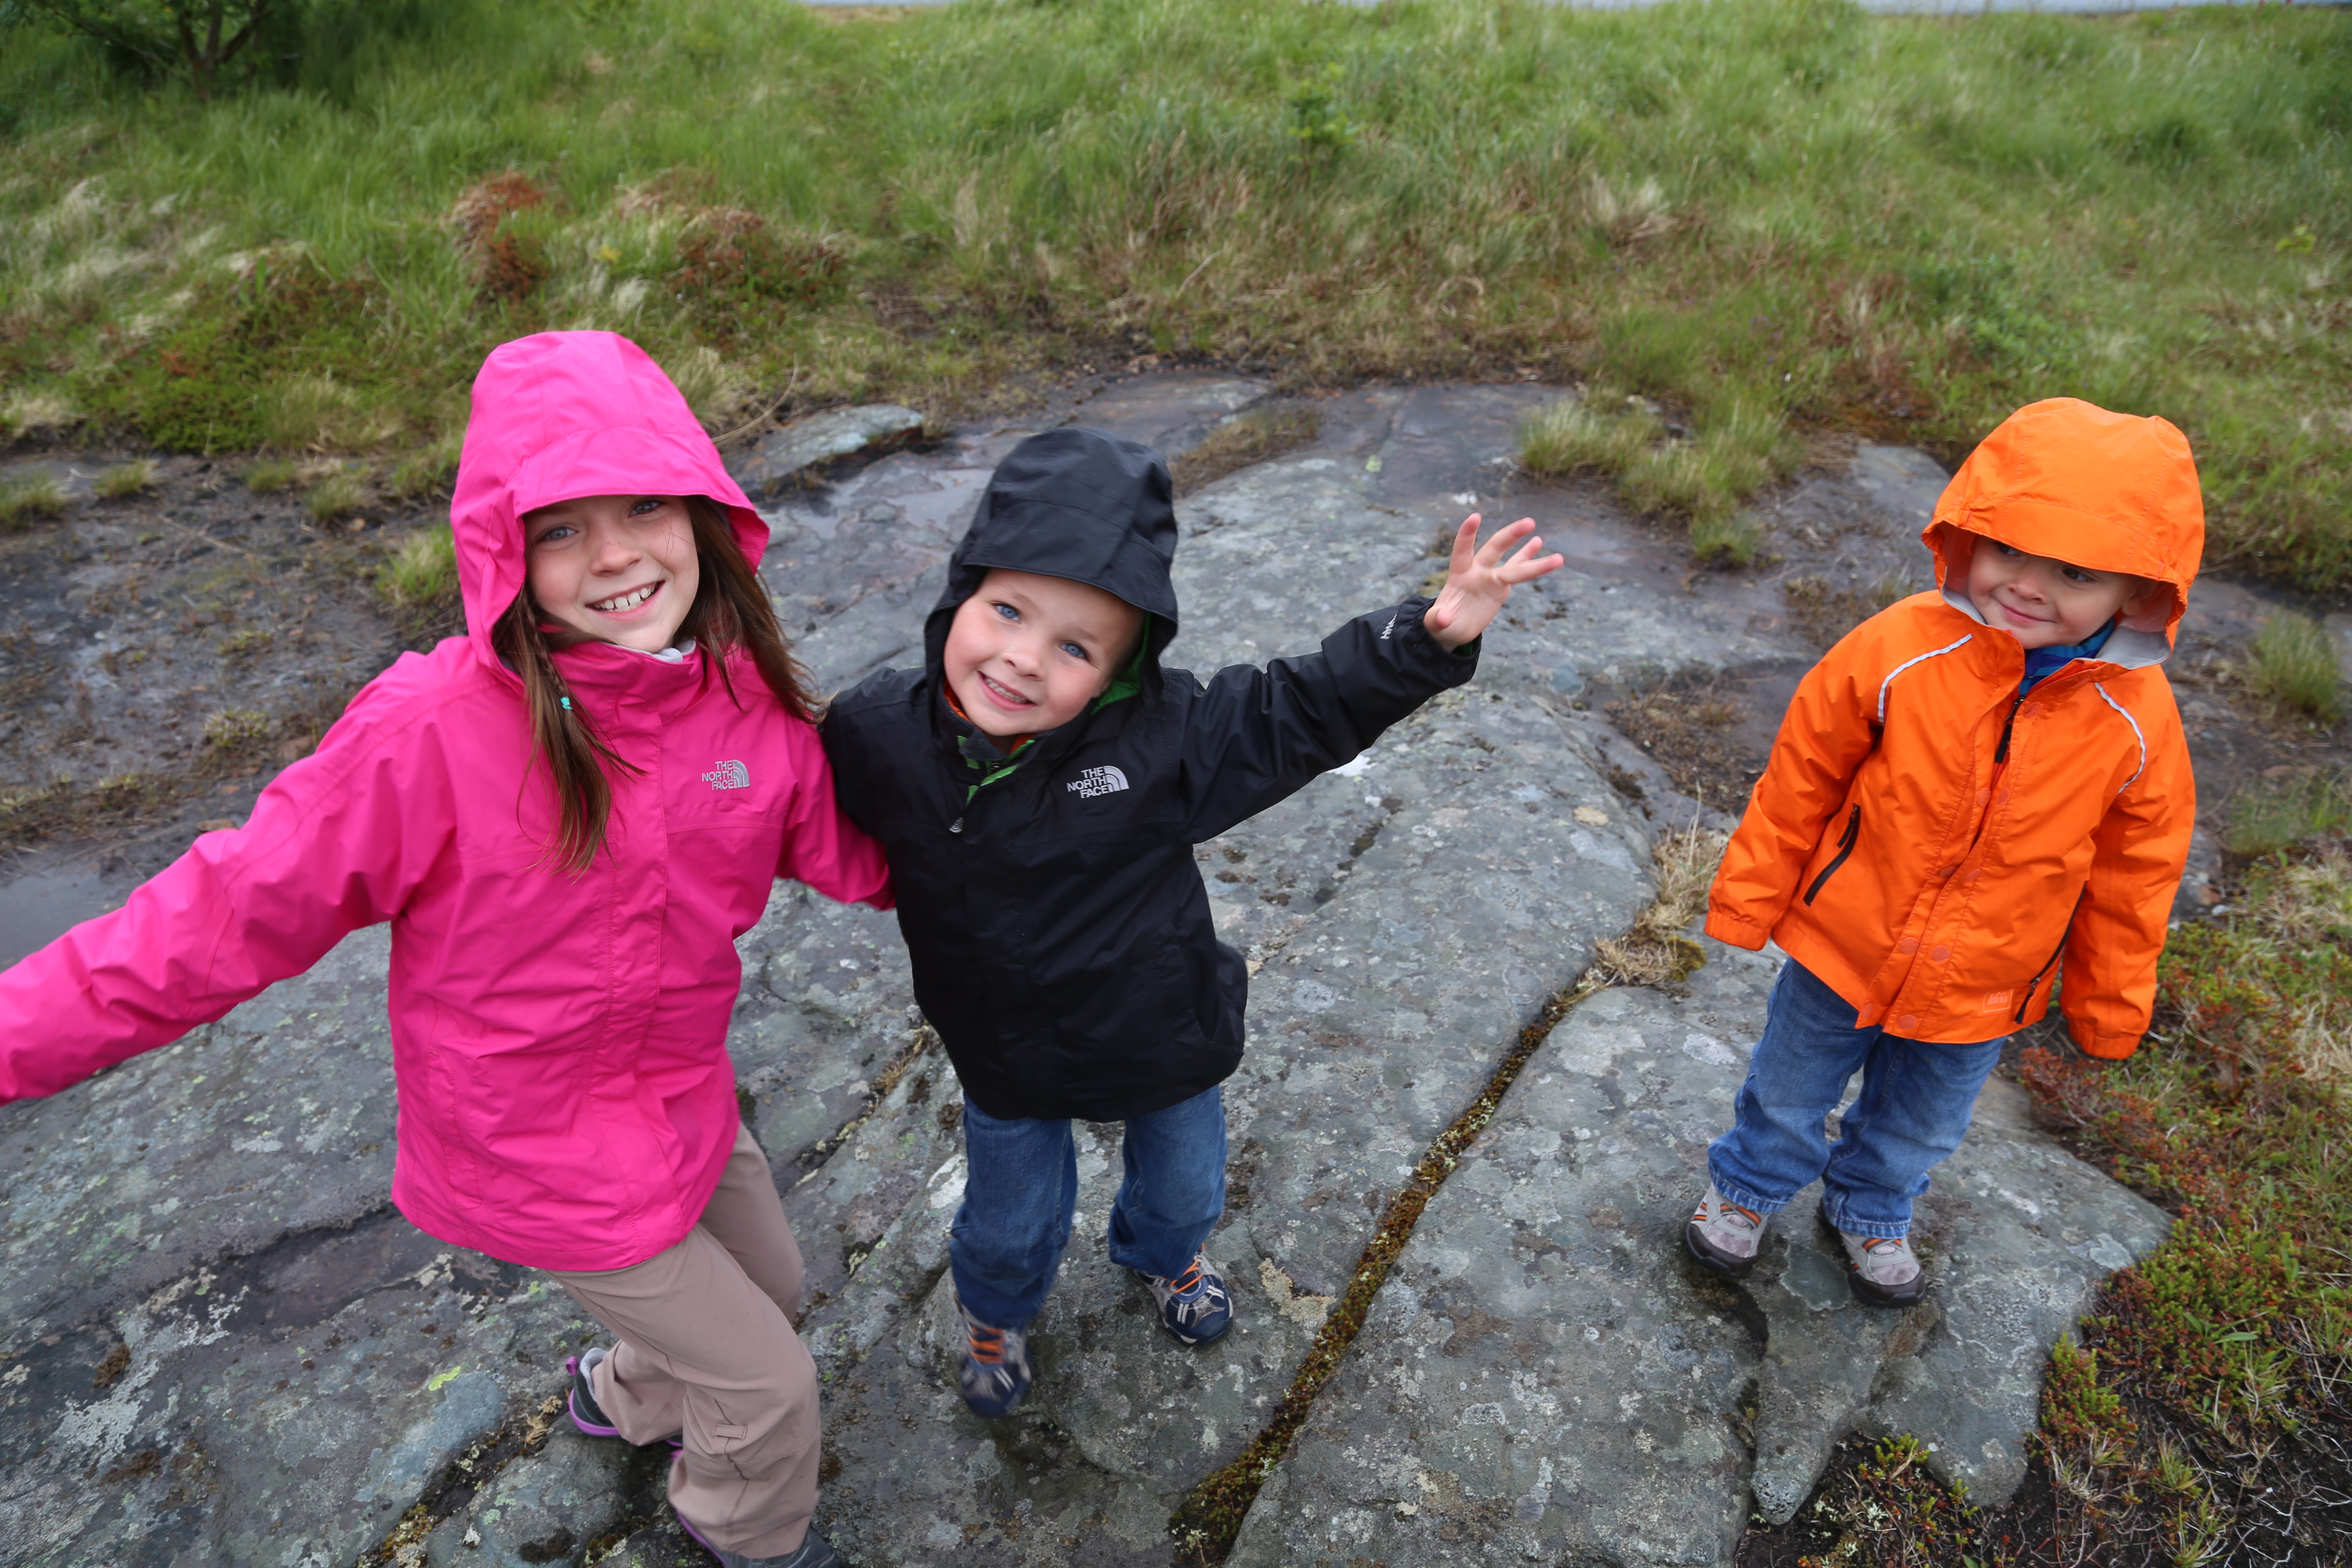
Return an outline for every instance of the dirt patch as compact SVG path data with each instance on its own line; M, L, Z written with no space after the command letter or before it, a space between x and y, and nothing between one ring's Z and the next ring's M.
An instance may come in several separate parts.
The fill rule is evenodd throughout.
M55 475L68 500L59 517L0 535L0 585L13 609L0 645L0 879L66 856L133 879L153 874L204 828L242 822L260 787L288 763L308 752L356 689L406 647L426 643L443 628L415 625L414 643L374 595L372 575L388 547L424 518L381 512L320 526L292 494L253 494L224 463L184 458L158 459L152 487L111 500L93 498L87 479L108 466L110 455L77 454L8 467Z
M1171 466L1175 495L1181 498L1244 468L1277 457L1312 442L1320 432L1320 413L1312 404L1283 404L1245 413L1216 426L1200 444L1177 458Z

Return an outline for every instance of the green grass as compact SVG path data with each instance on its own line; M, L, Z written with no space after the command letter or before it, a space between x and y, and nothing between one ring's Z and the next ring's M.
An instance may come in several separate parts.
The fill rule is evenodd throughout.
M373 497L373 489L365 473L352 468L338 468L320 479L304 496L304 505L315 521L325 523L352 515L365 507Z
M154 486L157 471L156 465L152 459L136 459L107 468L92 483L92 492L101 499L120 499L142 493Z
M468 379L490 343L541 326L609 327L646 342L718 429L767 408L888 395L949 412L983 403L1022 373L1149 352L1268 365L1300 382L1517 371L1622 385L1689 420L1692 449L1653 452L1634 489L1725 530L1792 427L1831 426L1960 448L2023 401L2061 393L2173 418L2190 433L2210 489L2210 563L2241 563L2315 588L2352 583L2352 19L2328 8L2224 8L2114 17L1874 18L1823 0L1671 5L1633 15L1436 0L1355 8L1263 0L1100 0L829 16L782 1L649 0L573 5L415 0L347 10L271 82L197 100L120 81L90 46L25 28L0 37L0 364L12 430L100 426L170 448L404 455L462 427Z
M56 517L65 510L67 499L61 487L53 479L36 479L0 483L0 529L22 528L34 521Z
M395 608L416 613L436 613L453 608L457 602L458 585L452 532L446 526L424 529L404 538L376 574L377 591Z
M2247 683L2259 694L2325 725L2333 725L2342 715L2342 674L2336 643L2323 626L2310 617L2290 611L2278 611L2267 617L2250 643Z
M280 458L265 458L247 467L241 477L247 489L257 494L277 493L289 487L297 478L298 467L291 459Z
M2352 827L2352 781L2315 771L2253 782L2241 788L2231 799L2224 832L2224 844L2232 853L2248 858L2270 856Z

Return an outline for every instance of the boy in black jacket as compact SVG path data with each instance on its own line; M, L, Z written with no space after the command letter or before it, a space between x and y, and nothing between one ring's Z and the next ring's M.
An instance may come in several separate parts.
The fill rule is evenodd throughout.
M1476 516L1461 525L1445 590L1349 622L1311 656L1222 670L1206 686L1158 662L1179 626L1170 571L1178 535L1167 468L1149 448L1097 430L1063 428L1023 440L996 470L927 625L925 668L878 673L833 702L822 728L843 808L887 854L918 1001L947 1047L966 1093L967 1187L951 1232L950 1264L969 1336L961 1393L976 1414L998 1417L1016 1405L1030 1383L1024 1330L1042 1304L1069 1237L1077 1183L1069 1119L1125 1121L1124 1178L1109 1220L1110 1258L1146 1280L1168 1331L1186 1345L1216 1340L1232 1321L1226 1289L1201 1248L1223 1211L1225 1135L1220 1085L1242 1058L1247 974L1240 955L1218 942L1192 849L1365 751L1387 727L1475 671L1476 639L1514 586L1558 568L1523 519L1476 547Z

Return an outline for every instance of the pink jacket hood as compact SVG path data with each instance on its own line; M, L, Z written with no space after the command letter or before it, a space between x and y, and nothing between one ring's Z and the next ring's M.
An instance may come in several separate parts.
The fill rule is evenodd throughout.
M741 983L735 941L760 919L777 877L794 878L832 897L888 907L889 881L880 850L838 813L830 770L813 726L787 711L739 649L727 684L706 679L707 654L656 656L593 642L555 655L573 695L633 772L615 774L605 849L578 876L549 866L555 808L545 766L533 757L518 679L490 653L487 630L523 584L520 513L536 505L600 493L707 494L730 508L742 548L756 561L765 532L673 386L634 344L606 333L552 333L501 346L481 373L452 513L470 635L401 658L357 696L316 750L269 784L243 828L207 834L116 911L78 927L0 976L0 1100L56 1092L113 1063L170 1041L310 964L358 926L392 922L388 1007L400 1112L393 1200L420 1227L442 1239L528 1266L571 1271L627 1268L675 1244L697 1223L732 1149L739 1116L726 1034Z
M452 500L452 524L467 634L488 658L490 627L523 588L526 574L520 517L540 508L588 496L635 493L707 496L725 507L744 555L756 569L770 536L766 524L726 470L717 450L675 385L642 349L619 334L599 331L543 332L500 345L490 353L473 384L472 408Z

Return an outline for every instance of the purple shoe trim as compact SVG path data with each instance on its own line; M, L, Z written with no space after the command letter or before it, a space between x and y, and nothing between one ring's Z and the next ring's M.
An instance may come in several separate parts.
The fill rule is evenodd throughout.
M577 1429L584 1435L596 1437L619 1437L621 1434L616 1426L592 1424L581 1415L576 1404L576 1389L567 1392L566 1404L567 1410ZM566 1372L576 1378L578 1374L578 1357L567 1357Z

